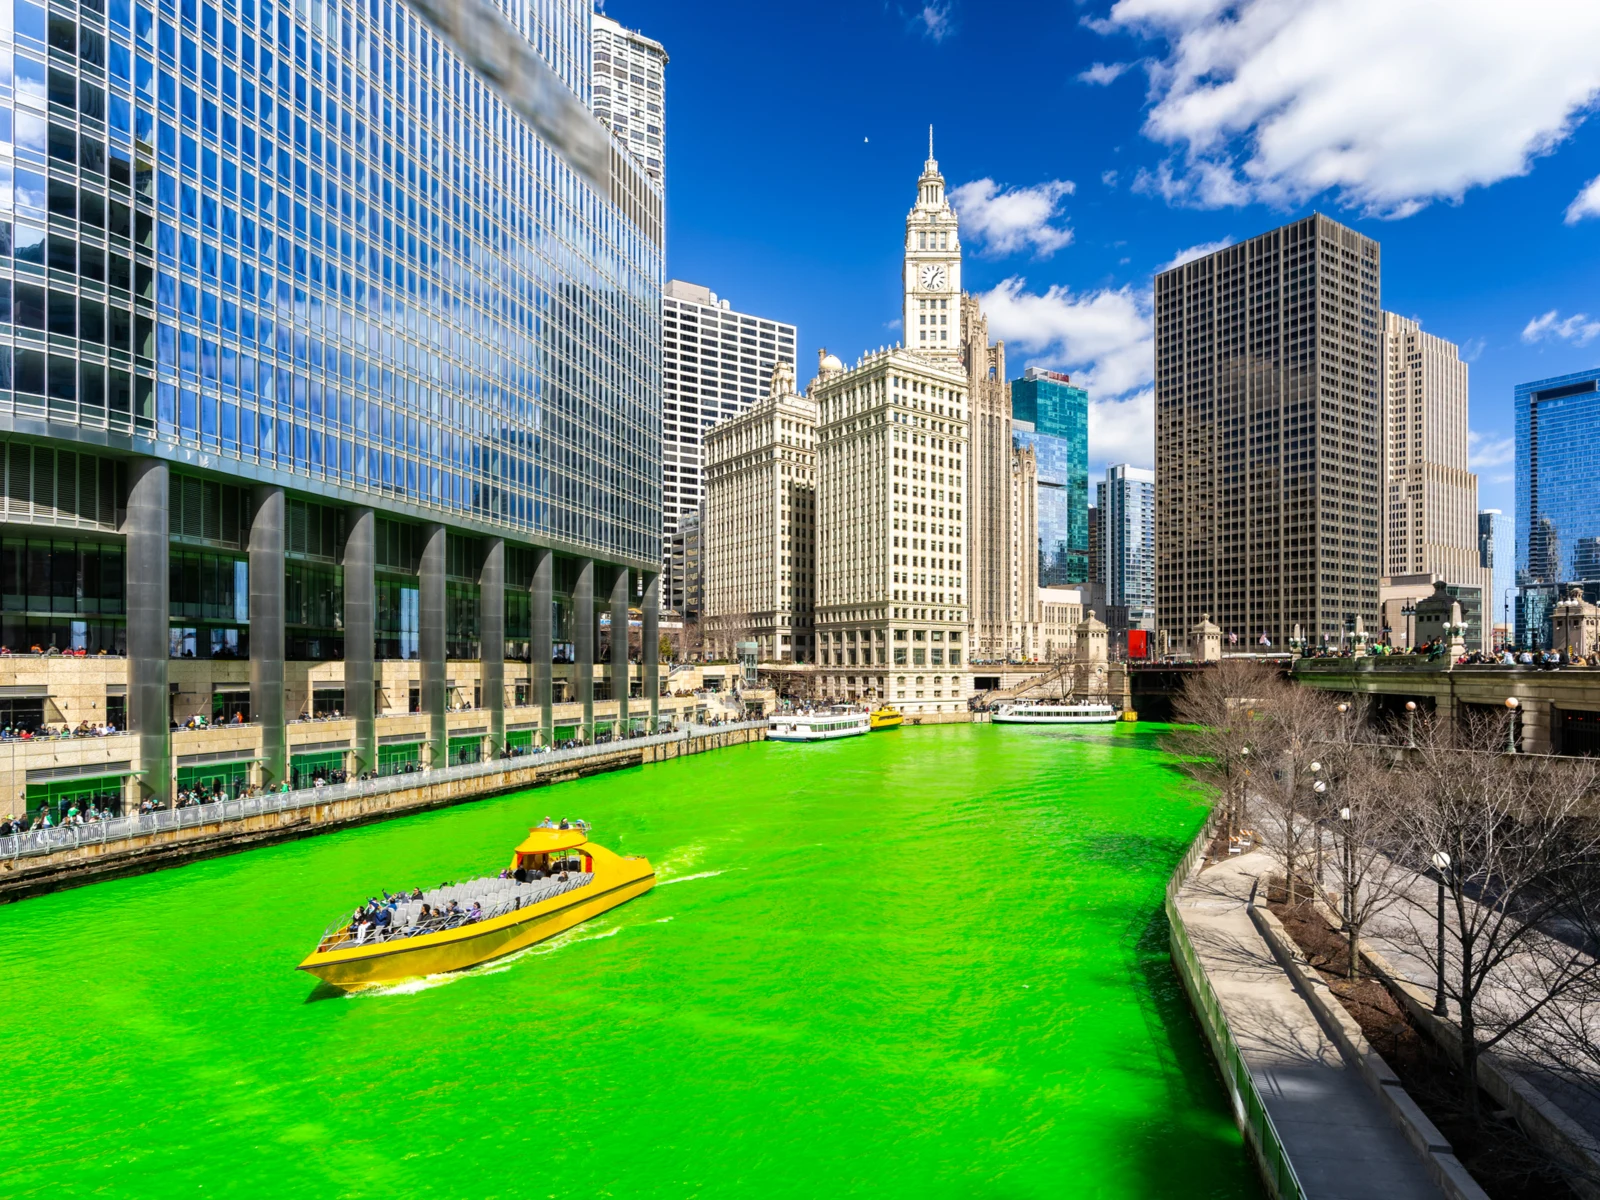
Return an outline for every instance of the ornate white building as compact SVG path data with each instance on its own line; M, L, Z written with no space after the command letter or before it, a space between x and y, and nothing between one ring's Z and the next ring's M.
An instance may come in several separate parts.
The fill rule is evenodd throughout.
M970 689L966 663L967 616L965 582L966 379L957 362L944 355L925 355L898 348L867 355L848 371L833 356L823 356L810 392L818 404L818 598L816 614L820 692L823 696L890 700L910 714L963 711Z
M890 701L915 714L962 711L971 692L970 664L981 634L986 659L1042 655L1043 647L1037 579L1033 456L1013 451L1003 345L989 345L986 322L975 300L961 291L962 263L957 215L951 207L931 146L905 226L902 281L905 345L865 355L851 368L824 352L808 394L815 403L815 569L794 564L808 543L791 535L788 568L814 577L815 696ZM709 625L745 640L775 639L763 659L782 658L783 620L750 619L781 601L781 533L775 544L757 524L746 455L783 455L782 433L764 405L749 417L729 420L708 435L706 550Z
M733 658L737 641L755 641L760 662L811 662L812 657L812 617L816 583L816 467L817 402L796 393L793 367L784 361L774 369L768 397L744 413L714 427L705 436L705 631L712 653Z

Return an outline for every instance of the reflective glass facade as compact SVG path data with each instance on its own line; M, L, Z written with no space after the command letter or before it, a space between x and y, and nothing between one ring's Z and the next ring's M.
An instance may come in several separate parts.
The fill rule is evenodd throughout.
M1108 608L1126 608L1130 628L1154 629L1155 611L1155 473L1123 464L1107 467L1106 477L1096 488L1096 514L1101 527L1098 548L1101 558L1099 573Z
M1553 586L1583 577L1578 557L1586 539L1600 535L1600 368L1523 384L1515 388L1517 585L1523 590L1516 610L1517 641L1548 645L1548 611L1557 591Z
M1515 391L1517 520L1517 567L1519 583L1556 583L1578 578L1577 555L1582 539L1600 535L1600 369L1519 385Z
M1033 447L1037 464L1037 506L1039 537L1039 586L1054 587L1084 583L1088 578L1087 392L1069 383L1066 376L1029 367L1023 379L1012 381L1013 445Z
M623 561L654 566L660 550L660 247L614 201L592 189L401 3L139 3L87 0L75 8L13 0L0 11L0 427L159 455L207 469ZM501 7L580 97L588 100L588 6L576 0L524 0Z
M1478 520L1480 565L1492 571L1492 583L1489 604L1493 624L1507 624L1515 573L1515 544L1511 518L1496 508L1479 511Z

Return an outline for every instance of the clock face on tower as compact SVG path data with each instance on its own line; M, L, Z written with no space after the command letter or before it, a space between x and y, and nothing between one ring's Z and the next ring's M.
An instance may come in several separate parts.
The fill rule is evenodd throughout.
M921 268L920 278L923 288L931 290L943 290L946 285L946 268L942 265L926 265Z

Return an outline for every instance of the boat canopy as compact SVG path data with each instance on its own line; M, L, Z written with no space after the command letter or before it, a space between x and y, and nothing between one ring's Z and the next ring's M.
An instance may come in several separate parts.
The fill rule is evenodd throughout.
M579 847L587 843L589 835L582 829L563 830L548 828L533 828L515 850L518 857L542 854L557 853Z

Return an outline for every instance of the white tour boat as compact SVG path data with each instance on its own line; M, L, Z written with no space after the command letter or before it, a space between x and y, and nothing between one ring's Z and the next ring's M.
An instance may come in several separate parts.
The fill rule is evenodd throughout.
M1031 701L1004 704L996 711L992 719L996 723L1035 724L1114 724L1118 718L1116 710L1108 704Z
M809 742L864 735L870 731L870 715L864 711L837 708L813 712L778 713L769 718L768 740L791 742Z

